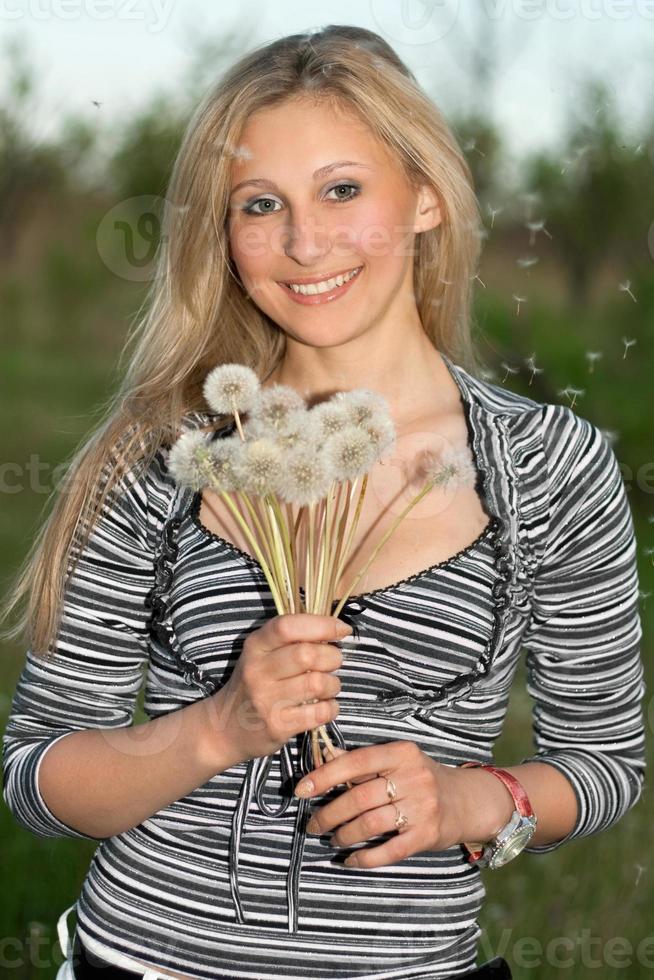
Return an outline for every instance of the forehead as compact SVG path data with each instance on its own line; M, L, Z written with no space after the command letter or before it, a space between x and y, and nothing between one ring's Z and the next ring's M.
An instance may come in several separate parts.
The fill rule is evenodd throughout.
M309 100L292 99L278 105L259 110L250 116L243 129L238 146L232 156L232 186L237 182L250 177L276 178L285 174L310 174L322 165L337 160L355 160L371 167L398 166L389 150L350 107Z

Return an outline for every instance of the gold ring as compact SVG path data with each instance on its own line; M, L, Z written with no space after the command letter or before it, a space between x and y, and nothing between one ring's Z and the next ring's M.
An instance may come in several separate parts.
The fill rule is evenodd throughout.
M408 823L408 817L400 811L396 804L392 803L395 809L397 814L395 822L395 827L400 830L405 827Z
M391 801L395 800L397 797L397 791L395 785L391 779L387 777L386 782L386 790L388 797Z

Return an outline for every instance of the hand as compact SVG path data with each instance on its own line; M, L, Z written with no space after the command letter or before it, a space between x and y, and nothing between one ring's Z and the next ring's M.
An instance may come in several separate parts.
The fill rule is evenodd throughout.
M341 691L341 681L335 673L342 665L343 655L335 643L352 632L351 627L335 617L304 613L277 615L249 634L244 642L243 649L228 682L211 697L218 703L221 718L229 717L230 721L221 723L221 738L225 738L224 727L235 748L234 754L242 761L272 754L295 735L334 720L341 709L336 696Z
M323 795L333 787L350 782L357 784L312 814L317 833L324 834L336 828L331 841L336 846L349 847L375 836L395 830L397 812L393 803L408 817L408 824L386 842L374 848L359 849L345 861L345 865L369 868L392 864L424 850L442 850L466 840L466 826L477 826L474 822L466 824L465 811L470 805L470 771L436 762L411 741L397 741L346 751L338 748L337 755L307 775L298 785L310 778L316 787L307 797ZM386 791L386 777L391 779L397 790L396 799L391 803Z

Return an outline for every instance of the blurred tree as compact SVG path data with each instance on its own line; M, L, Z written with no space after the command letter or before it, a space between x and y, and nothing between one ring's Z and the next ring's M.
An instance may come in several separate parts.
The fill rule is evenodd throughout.
M207 35L192 22L185 27L186 40L184 44L188 57L182 81L175 90L156 93L142 110L125 121L124 129L119 133L116 147L108 162L108 176L116 194L124 199L142 195L164 195L181 138L189 118L206 92L216 81L223 67L239 56L246 45L247 35L245 31Z
M608 256L617 249L618 242L639 241L639 253L643 257L646 234L640 236L637 230L645 221L642 205L651 193L652 170L647 154L628 145L620 129L616 110L606 85L602 80L592 79L586 85L581 118L573 118L569 112L564 128L563 151L560 157L553 155L551 150L536 152L525 161L524 176L525 186L540 197L548 226L566 277L571 302L578 307L587 303L591 278Z
M483 211L494 199L498 184L499 168L501 163L503 148L501 137L493 121L477 113L472 113L456 119L452 127L463 150L472 172L475 190Z
M124 199L144 195L164 195L183 129L184 123L183 115L172 99L160 92L152 98L146 106L124 121L124 128L116 135L116 146L107 163L108 176L115 194Z
M0 261L9 260L14 254L21 224L36 198L53 190L60 191L66 184L66 167L60 144L39 143L29 131L28 124L35 116L35 87L34 78L26 53L17 37L4 40L4 56L7 73L6 93L0 105Z

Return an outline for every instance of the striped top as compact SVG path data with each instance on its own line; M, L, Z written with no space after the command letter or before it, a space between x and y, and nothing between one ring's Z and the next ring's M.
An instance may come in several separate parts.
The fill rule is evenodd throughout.
M565 406L539 403L474 377L443 357L460 391L488 524L473 543L452 557L385 588L351 597L340 614L355 630L344 642L339 717L328 726L334 742L345 749L408 738L443 765L458 765L469 759L508 764L540 760L556 767L571 781L579 805L576 825L563 841L526 848L526 854L546 852L614 825L641 796L645 769L641 635L633 522L616 457L600 430ZM234 766L129 830L99 842L77 902L78 931L85 945L110 961L113 951L193 978L227 978L446 978L473 968L481 931L477 920L486 893L480 869L468 863L463 845L418 853L390 867L349 869L342 860L359 847L382 843L390 833L349 848L332 848L327 836L305 835L309 802L292 796L294 783L313 766L306 734L270 756ZM46 664L28 650L3 738L3 796L19 824L38 836L88 837L56 819L39 793L38 766L51 745L75 729L129 726L146 667L144 708L152 719L216 691L229 676L247 635L277 613L263 572L254 558L200 525L200 494L174 487L162 449L146 473L123 482L123 491L104 511L67 586L64 615L52 660ZM513 678L524 648L533 709L533 751L518 760L493 760L493 746L502 729ZM194 412L187 424L204 424L210 417ZM320 806L344 790L341 786L320 799Z

